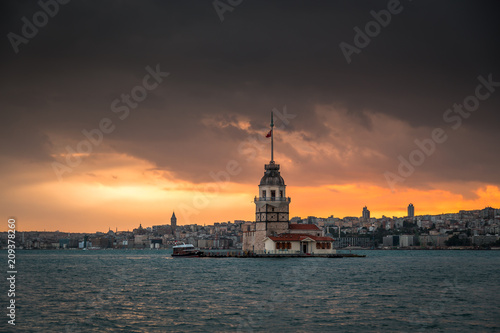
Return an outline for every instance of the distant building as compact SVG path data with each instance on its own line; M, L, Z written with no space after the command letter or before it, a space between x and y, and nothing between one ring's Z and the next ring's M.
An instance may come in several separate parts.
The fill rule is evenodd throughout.
M383 237L383 246L386 247L396 247L400 246L400 240L399 236L395 235L391 235Z
M498 236L490 235L479 235L477 236L472 236L471 239L473 245L478 245L476 246L483 245L489 245L487 244L495 243L499 238Z
M363 209L362 214L362 218L366 221L370 219L370 212L367 208L367 207L366 205Z
M316 224L318 222L318 218L314 216L308 216L307 219L307 223L310 224Z
M412 203L410 203L408 207L408 217L413 217L415 216L414 211L414 207Z
M177 224L177 219L175 215L175 212L173 212L171 219L171 226L172 234L175 235L176 228Z
M150 242L147 235L135 235L134 240L134 244L136 248L145 248L150 246Z
M485 207L481 212L482 218L489 219L494 219L495 217L495 209L491 207Z
M152 232L158 235L172 234L172 229L170 225L155 225L153 226L152 227Z
M368 248L373 246L373 241L371 238L365 237L339 237L341 238L336 238L333 244L334 248L340 248L359 247Z
M151 239L150 240L150 248L159 249L162 245L162 239L160 238L153 238Z
M133 234L136 235L142 235L146 234L146 230L142 227L142 224L139 225L141 226L137 227L139 228L133 229Z
M445 242L448 238L448 236L446 235L420 235L419 237L420 245L424 247L443 247L445 246Z
M71 239L59 239L59 248L69 248L70 240Z
M415 236L413 235L401 235L399 239L399 243L400 247L408 247L415 246L416 242L415 241Z

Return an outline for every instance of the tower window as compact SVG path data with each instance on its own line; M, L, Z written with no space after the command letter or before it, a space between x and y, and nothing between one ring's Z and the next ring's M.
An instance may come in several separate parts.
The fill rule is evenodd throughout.
M280 197L283 197L283 192L284 191L280 190Z
M276 191L275 190L271 190L271 197L273 197L273 199L276 195Z
M263 190L262 193L262 197L266 197L266 190Z

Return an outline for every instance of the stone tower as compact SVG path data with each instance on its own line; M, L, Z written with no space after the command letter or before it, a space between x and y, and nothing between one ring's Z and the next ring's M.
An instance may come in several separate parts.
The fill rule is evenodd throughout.
M274 145L273 141L274 133L273 129L274 125L273 120L273 116L271 113L271 132L267 135L271 137L271 159L270 163L265 165L265 171L259 185L259 193L254 200L256 207L254 224L251 229L244 233L243 250L264 251L264 239L269 236L285 233L289 232L289 206L291 199L286 196L286 186L284 180L280 174L280 165L275 163L273 153Z
M273 161L265 165L265 173L261 180L259 187L259 196L254 199L256 205L255 228L255 250L263 250L265 237L289 232L289 208L290 198L286 196L286 186L283 179L280 174L279 170L280 166Z
M177 223L177 219L175 215L175 212L173 212L173 214L171 218L171 226L172 234L175 235L175 232Z

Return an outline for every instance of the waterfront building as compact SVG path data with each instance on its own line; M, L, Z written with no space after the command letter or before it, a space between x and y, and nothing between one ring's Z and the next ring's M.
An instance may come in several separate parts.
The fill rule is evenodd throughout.
M255 221L245 225L243 232L243 250L260 252L267 251L288 251L308 253L333 253L332 238L321 236L321 231L315 224L291 224L289 220L289 206L292 198L286 196L286 187L285 182L280 173L280 165L275 163L274 158L274 130L273 113L271 113L271 129L268 136L271 138L271 160L269 164L265 164L265 172L259 184L259 196L254 197L255 209Z
M414 235L401 235L399 239L399 246L402 247L410 247L415 245L416 244Z
M369 248L373 246L373 241L371 238L367 237L342 237L335 239L335 240L333 244L334 248L341 248L358 247Z
M398 247L400 244L400 237L397 235L390 235L388 236L384 236L383 239L383 246L386 247Z
M493 243L494 243L500 239L499 236L491 235L476 235L471 237L471 241L473 245L478 246L483 245L487 245Z
M325 254L332 253L333 243L333 239L330 237L323 237L304 234L299 234L286 233L279 235L266 237L264 241L266 252L299 252L304 253Z
M420 245L424 247L444 247L445 245L445 241L448 239L449 235L420 235L419 238Z

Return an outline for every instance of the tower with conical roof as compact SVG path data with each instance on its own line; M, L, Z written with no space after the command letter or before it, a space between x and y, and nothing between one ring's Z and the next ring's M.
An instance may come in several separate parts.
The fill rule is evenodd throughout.
M171 230L173 235L175 235L175 231L177 223L177 219L175 215L175 212L173 212L171 219Z
M255 197L254 202L256 206L254 226L244 234L243 250L261 251L264 250L264 239L269 236L285 233L289 231L289 206L291 199L286 196L286 187L285 182L280 173L280 165L275 163L274 158L274 130L273 113L271 113L271 129L270 133L271 139L271 160L269 164L265 164L265 171L259 185L259 195Z

